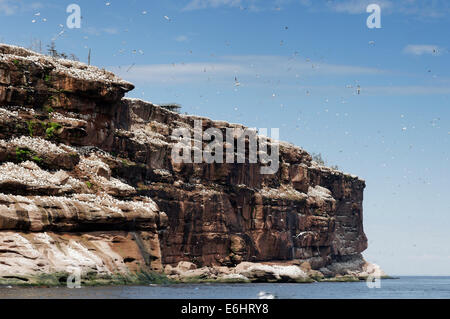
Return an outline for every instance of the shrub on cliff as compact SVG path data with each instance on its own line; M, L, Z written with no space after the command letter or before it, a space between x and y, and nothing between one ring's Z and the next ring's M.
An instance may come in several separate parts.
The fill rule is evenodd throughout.
M321 165L326 166L327 166L327 161L322 157L321 153L312 153L311 156L312 156L312 160L316 162ZM330 169L331 168L335 170L339 170L339 166L337 165L330 165Z
M311 156L312 156L312 160L313 160L319 164L324 165L325 165L325 161L322 157L321 153L312 153Z
M180 108L181 110L181 105L180 105L176 103L169 103L165 104L162 104L159 106L173 112L179 113Z
M53 56L51 57L58 58L69 59L75 61L79 61L79 60L73 53L71 54L67 54L63 52L58 52L54 41L52 41L50 45L47 45L47 49L48 55Z

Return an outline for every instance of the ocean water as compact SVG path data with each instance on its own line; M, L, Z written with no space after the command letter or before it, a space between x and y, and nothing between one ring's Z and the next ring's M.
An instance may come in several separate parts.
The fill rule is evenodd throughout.
M450 298L450 277L404 277L397 279L380 280L380 288L369 288L365 282L340 283L282 284L190 284L164 285L136 286L96 287L82 287L78 289L60 288L34 288L0 287L0 298L42 298L46 299L59 298L84 298L95 299L99 298L146 299L231 299L257 299L261 292L275 296L280 299L330 298L335 299L347 298L366 299L372 299L385 298L390 299L401 298L423 298L427 299L444 298Z

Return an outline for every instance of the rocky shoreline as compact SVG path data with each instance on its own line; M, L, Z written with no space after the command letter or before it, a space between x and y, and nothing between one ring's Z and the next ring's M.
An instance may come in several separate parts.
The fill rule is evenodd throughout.
M133 284L149 282L187 282L191 281L242 282L305 282L329 280L358 280L375 274L384 275L378 267L364 261L361 254L367 247L367 239L363 230L363 195L365 181L357 177L316 163L306 151L294 145L268 139L263 142L270 148L279 144L279 171L270 175L261 174L262 163L177 163L170 153L177 141L172 132L181 127L192 133L197 122L204 131L211 128L232 132L233 143L239 139L244 126L190 115L179 114L149 102L124 97L134 86L105 70L68 60L51 58L19 47L0 44L0 284L43 285L60 284L76 269L86 284ZM198 143L195 135L191 135L190 143Z
M165 271L161 273L157 272L136 271L136 272L108 274L101 274L94 272L88 273L81 276L79 285L87 287L92 286L129 285L137 286L144 285L159 285L211 283L300 283L327 282L354 282L383 279L394 279L388 276L378 267L366 262L362 267L356 266L353 271L348 268L343 268L341 273L335 273L331 276L329 268L325 271L329 276L325 276L321 271L311 269L310 265L306 261L299 266L297 262L285 263L256 263L244 262L233 268L225 267L204 267L198 268L195 264L188 262L180 262L176 267L166 266ZM57 286L68 286L72 282L69 271L58 273L45 273L33 276L16 277L12 276L5 276L0 279L0 286L52 287Z

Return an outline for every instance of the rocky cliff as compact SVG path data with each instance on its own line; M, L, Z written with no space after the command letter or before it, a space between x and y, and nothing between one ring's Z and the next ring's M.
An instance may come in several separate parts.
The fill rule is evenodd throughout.
M279 143L279 169L275 174L261 175L261 163L179 163L174 161L171 151L177 141L171 133L181 127L193 131L195 121L200 121L203 129L236 130L245 128L240 125L175 113L148 102L124 97L125 93L133 89L133 85L104 70L73 61L51 58L14 46L0 45L0 274L1 282L33 283L38 276L69 272L79 268L83 276L106 276L154 271L176 279L191 278L242 280L297 281L340 275L366 276L375 269L361 258L361 253L368 245L363 229L362 205L365 182L359 178L316 164L305 150L287 143Z

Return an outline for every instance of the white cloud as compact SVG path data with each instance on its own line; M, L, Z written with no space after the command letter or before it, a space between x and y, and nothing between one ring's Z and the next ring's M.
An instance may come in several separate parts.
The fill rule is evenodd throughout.
M440 55L442 51L443 50L436 45L413 45L411 44L406 46L403 50L403 52L407 54L418 55L430 54L431 55Z
M368 5L374 3L380 5L383 14L390 14L394 13L422 18L440 18L448 16L450 13L450 1L446 0L422 0L420 1L414 0L344 0L339 1L329 1L325 3L317 1L313 5L317 10L325 7L329 10L340 13L349 14L365 14ZM311 7L310 1L300 1L300 4Z
M12 15L16 13L19 9L20 8L16 2L8 0L0 0L0 14L7 15Z
M279 10L288 5L297 4L314 11L329 10L339 13L348 14L367 14L366 9L369 4L375 3L381 6L382 14L390 14L394 13L422 18L441 18L450 15L450 1L446 0L423 0L419 1L415 0L350 0L323 1L301 0L273 0L269 1L255 0L190 0L183 10L187 11L211 8L228 7L238 7L242 9L247 9L251 11L258 11L277 8Z
M217 84L232 87L235 83L235 76L243 87L247 86L274 85L292 86L298 89L303 89L318 94L338 94L343 95L355 93L355 88L350 89L343 85L305 85L305 79L311 79L311 83L317 82L312 77L329 78L333 76L339 77L352 76L372 76L394 74L393 72L369 67L337 64L326 64L311 62L307 62L280 56L235 56L221 57L218 62L205 62L169 64L134 65L131 70L128 66L107 68L119 76L138 85L150 84L177 85L183 84L202 85L209 80ZM450 86L397 85L393 86L367 86L361 85L361 96L389 96L446 95L450 94ZM296 75L301 77L298 83Z
M189 38L188 37L184 35L179 35L181 36L177 36L175 39L175 41L180 42L188 42L189 40Z
M307 76L309 77L323 75L371 75L382 74L386 72L382 70L374 68L346 65L330 64L307 62L279 56L255 56L230 56L220 58L218 62L206 62L167 64L139 65L133 66L132 71L126 73L127 67L122 68L114 67L109 69L125 79L133 82L170 83L191 83L195 81L204 81L210 79L222 81L233 82L236 75L238 78L245 77L249 79L261 79L265 81L276 81L280 79L295 79L297 75L303 77Z
M234 8L238 8L242 10L247 10L255 12L259 11L264 10L263 6L269 6L269 7L273 5L272 1L252 0L192 0L181 10L185 11L189 11L213 8L227 7ZM276 3L280 0L276 0L275 3ZM286 0L281 0L283 1L288 1Z
M239 65L215 63L187 63L183 64L164 64L142 65L134 65L131 72L126 72L127 68L113 67L109 69L123 78L133 82L158 83L191 83L197 81L203 81L207 76L224 78L234 76L235 72L242 74L246 73L246 70Z
M312 0L299 0L299 3L304 6L311 6L312 4Z
M409 95L407 96L414 95L442 95L442 94L446 95L450 94L450 87L446 86L447 87L442 87L437 86L433 87L429 86L421 86L376 86L363 88L363 92L372 95Z
M113 34L118 34L119 32L120 31L116 28L114 27L110 27L108 28L103 28L102 31L108 34L115 35Z
M393 74L392 72L375 68L349 65L316 63L279 56L265 56L255 55L251 56L232 56L222 57L216 62L205 62L166 64L134 65L131 69L127 66L107 68L119 76L138 85L151 84L177 85L184 84L202 85L209 80L217 84L233 87L236 77L243 87L247 86L274 85L291 85L298 89L302 89L321 94L339 94L343 95L353 93L355 89L349 89L344 84L335 86L325 85L306 85L304 79L311 79L315 77L321 77L370 76ZM361 96L391 96L444 95L450 94L450 86L397 85L393 86L365 86L361 85ZM300 76L300 84L296 80L296 75Z
M424 0L420 1L410 0L402 0L397 6L397 2L395 7L398 7L398 11L403 14L412 15L417 16L421 18L438 18L447 17L450 12L450 2L447 0Z
M392 86L361 86L361 96L413 96L436 95L450 95L450 86L436 86L414 85L394 85ZM308 86L304 85L296 87L312 92L310 94L321 94L325 96L329 96L333 94L337 95L346 96L350 94L356 95L356 87L348 88L343 86L317 85L310 85Z
M6 15L8 16L13 15L21 11L26 11L35 10L43 7L43 4L39 2L34 2L25 4L22 0L0 0L0 15Z
M95 36L99 36L103 34L115 35L119 33L119 31L117 28L113 27L98 28L94 27L85 27L87 28L83 28L83 32L90 35Z
M345 0L347 1L331 2L327 3L328 7L335 11L339 13L356 14L366 13L366 9L369 4L375 3L380 6L382 10L392 8L392 2L387 0L379 0L374 2L373 0Z
M235 7L239 7L242 3L241 0L192 0L186 5L187 6L183 9L188 11L192 10L196 10L210 8L215 8L223 6Z

